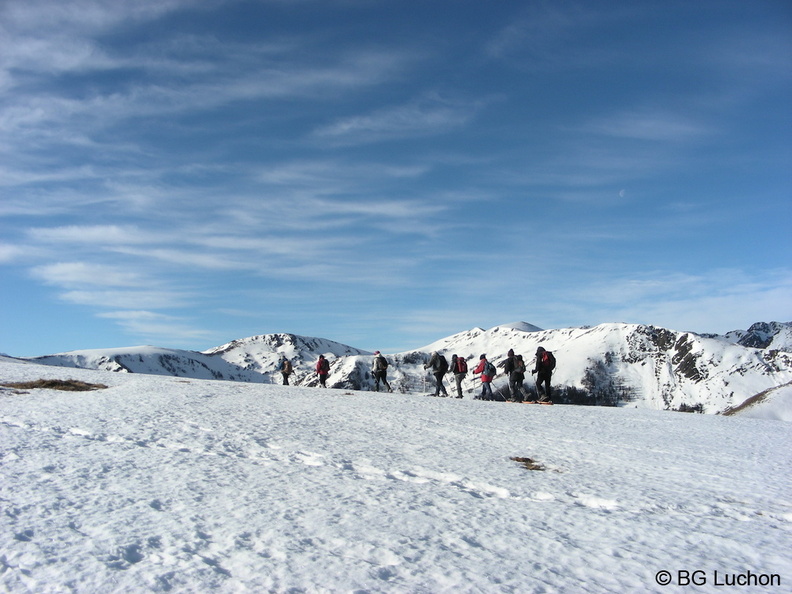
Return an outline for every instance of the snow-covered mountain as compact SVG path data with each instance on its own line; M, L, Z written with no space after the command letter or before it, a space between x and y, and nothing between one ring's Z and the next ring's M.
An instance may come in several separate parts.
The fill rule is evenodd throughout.
M488 330L476 328L446 337L417 350L387 355L391 365L388 374L391 387L398 392L433 392L433 378L422 368L430 353L436 351L449 357L455 353L475 365L483 353L502 370L509 348L524 357L530 371L538 345L554 352L558 363L553 379L556 402L619 405L668 410L695 410L708 413L720 413L738 408L756 395L792 382L792 323L756 323L746 331L733 331L724 336L697 334L644 325L615 323L586 327L545 330L523 322L499 325ZM171 350L154 347L77 351L32 359L38 363L103 370L249 382L281 383L277 368L281 357L288 357L296 369L290 383L310 387L318 384L313 366L321 353L331 362L329 387L368 390L373 386L370 370L372 353L325 339L285 334L269 334L237 340L203 352ZM462 387L470 398L480 389L470 373ZM501 373L494 382L495 389L502 389L508 380Z
M370 353L329 340L318 338L311 338L290 334L268 334L236 340L203 352L143 346L113 349L98 349L74 351L28 359L40 364L129 373L140 373L181 377L265 383L280 382L277 370L282 357L291 359L296 371L296 383L307 382L320 353L333 362L351 356L362 356Z
M746 331L738 330L727 333L725 338L743 346L771 350L780 350L789 352L792 344L792 324L788 323L769 322L771 323L759 322L754 324Z

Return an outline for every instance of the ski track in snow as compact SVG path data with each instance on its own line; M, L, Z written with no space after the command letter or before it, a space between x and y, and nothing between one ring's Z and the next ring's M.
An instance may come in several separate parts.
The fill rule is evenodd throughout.
M656 586L657 570L716 570L782 574L786 586L792 579L792 506L788 423L631 410L550 407L226 383L67 370L71 377L108 384L108 390L77 394L35 389L28 394L0 393L1 503L0 582L10 591L62 592L196 591L251 592L542 592L683 591ZM1 376L15 381L64 376L64 370L0 363ZM529 455L546 469L530 472L509 458Z

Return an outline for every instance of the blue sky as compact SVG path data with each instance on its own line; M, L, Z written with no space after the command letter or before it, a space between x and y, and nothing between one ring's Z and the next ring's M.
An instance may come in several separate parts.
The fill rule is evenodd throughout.
M518 2L367 0L124 0L10 0L0 6L0 352L19 356L142 344L202 350L257 333L286 332L328 338L365 349L394 352L417 348L458 331L523 320L548 329L612 322L645 323L698 332L724 332L760 321L792 321L792 5L787 1Z

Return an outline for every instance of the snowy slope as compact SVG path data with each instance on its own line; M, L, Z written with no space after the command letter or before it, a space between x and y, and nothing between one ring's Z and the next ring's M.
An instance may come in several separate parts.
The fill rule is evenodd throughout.
M71 367L129 373L137 373L186 377L198 379L223 379L235 381L265 381L260 375L230 363L219 357L213 357L199 352L160 348L151 346L141 346L115 349L82 350L34 358L30 361L46 365Z
M792 579L792 454L789 423L739 417L676 414L652 410L506 404L427 398L419 395L381 394L68 369L0 359L0 377L4 383L50 378L75 379L110 386L94 392L0 389L0 587L9 592L358 592L381 593L686 592L723 591L716 583L749 573L764 580L782 580L781 587L743 586L739 592L784 592ZM684 571L699 571L705 587L683 587ZM531 470L511 457L530 458L543 470ZM660 586L665 571L673 586Z
M726 336L702 335L637 324L604 324L594 327L543 330L522 321L486 329L476 328L449 336L412 352L390 354L389 380L393 389L401 393L434 391L434 381L423 367L429 353L437 351L450 358L453 353L466 358L473 367L484 353L502 370L509 348L523 356L530 371L538 345L553 351L559 364L553 378L557 398L569 402L628 405L664 410L697 410L708 413L720 413L733 409L762 392L792 381L792 324L757 323L747 331L735 331ZM318 383L313 366L321 353L332 363L328 385L335 388L372 390L371 353L329 340L285 334L272 334L241 339L201 353L144 347L110 350L79 351L34 359L40 363L96 369L263 383L281 383L276 369L282 355L290 358L296 368L290 383L311 387ZM470 375L463 384L466 396L471 397L481 389ZM508 382L503 373L493 382L496 390ZM572 401L566 388L585 394Z

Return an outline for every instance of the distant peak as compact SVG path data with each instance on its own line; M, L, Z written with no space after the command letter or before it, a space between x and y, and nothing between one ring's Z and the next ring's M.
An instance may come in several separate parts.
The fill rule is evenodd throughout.
M516 330L524 332L538 332L544 330L541 328L526 322L518 321L520 322L516 322L507 324L502 324L495 327L495 328L510 329Z

